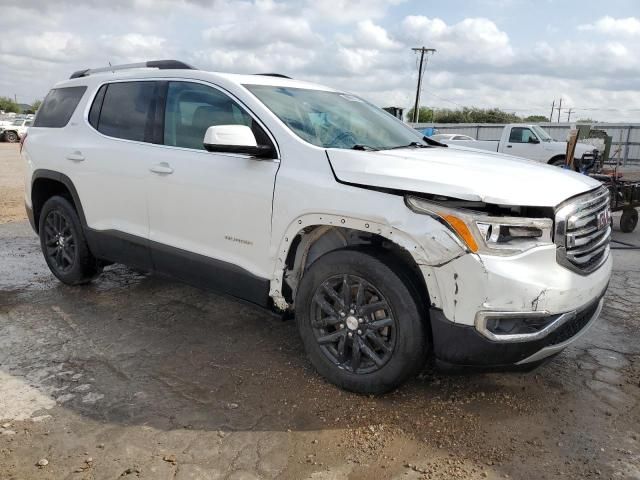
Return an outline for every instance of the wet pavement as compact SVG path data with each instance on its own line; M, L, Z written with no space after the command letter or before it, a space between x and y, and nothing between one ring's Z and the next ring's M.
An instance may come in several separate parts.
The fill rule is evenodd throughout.
M115 265L90 285L70 288L57 282L45 267L36 238L25 221L0 225L0 479L118 478L183 479L300 478L640 478L640 251L614 250L615 272L600 322L556 359L531 373L446 375L429 369L398 391L381 397L359 396L341 391L316 376L305 356L294 324L248 304ZM638 233L619 237L640 244Z

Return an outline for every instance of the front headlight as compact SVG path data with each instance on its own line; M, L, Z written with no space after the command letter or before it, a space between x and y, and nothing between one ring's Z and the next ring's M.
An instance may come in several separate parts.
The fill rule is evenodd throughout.
M407 196L405 200L408 207L414 212L433 216L449 227L470 251L495 255L514 255L539 246L552 244L552 233L553 223L551 219L543 218L497 217L490 216L484 213L451 208L413 196Z

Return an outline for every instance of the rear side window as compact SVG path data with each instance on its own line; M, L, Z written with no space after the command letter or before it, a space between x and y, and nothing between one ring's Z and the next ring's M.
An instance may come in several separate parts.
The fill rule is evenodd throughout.
M153 123L155 112L156 82L150 81L141 81L139 82L126 82L112 83L107 85L97 123L97 130L106 135L119 138L140 141L152 141Z
M47 95L42 105L39 109L33 124L34 127L59 128L66 126L75 110L87 87L83 86L76 86L74 87L68 87L53 89Z

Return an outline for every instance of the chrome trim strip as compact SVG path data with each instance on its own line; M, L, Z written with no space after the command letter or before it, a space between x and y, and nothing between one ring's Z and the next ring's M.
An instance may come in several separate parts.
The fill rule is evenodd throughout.
M526 358L518 362L517 365L519 365L537 361L559 352L575 341L580 337L593 325L600 315L604 302L604 298L602 298L596 310L591 318L581 330L573 336L563 342L545 347Z
M562 314L547 326L538 332L522 334L514 334L498 335L488 330L486 325L489 318L538 318L552 315L545 311L527 312L519 312L481 311L476 313L475 322L476 329L483 335L493 341L504 343L508 343L530 341L534 341L544 337L554 331L567 322L575 318L578 310L573 310Z

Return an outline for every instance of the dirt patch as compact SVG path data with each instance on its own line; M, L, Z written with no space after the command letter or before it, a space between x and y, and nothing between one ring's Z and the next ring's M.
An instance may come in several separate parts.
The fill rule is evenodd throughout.
M24 189L23 185L24 173L24 166L19 155L19 144L0 143L0 223L4 223L26 219L26 213L24 205Z

